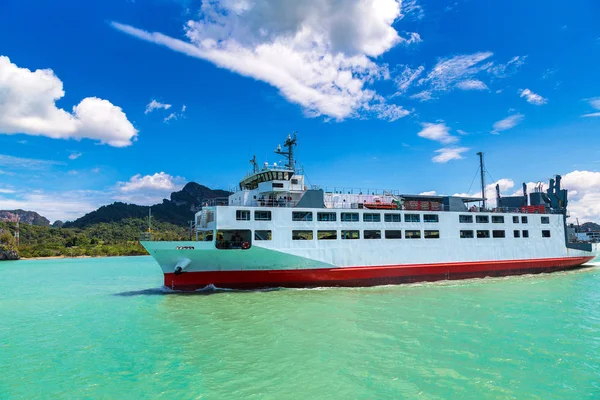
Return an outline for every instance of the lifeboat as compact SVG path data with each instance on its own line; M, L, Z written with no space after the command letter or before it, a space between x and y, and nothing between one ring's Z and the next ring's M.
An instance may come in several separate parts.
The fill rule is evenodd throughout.
M363 207L369 209L375 209L392 210L399 209L399 203L395 202L388 203L380 202L382 201L377 199L373 202L369 203L363 203Z

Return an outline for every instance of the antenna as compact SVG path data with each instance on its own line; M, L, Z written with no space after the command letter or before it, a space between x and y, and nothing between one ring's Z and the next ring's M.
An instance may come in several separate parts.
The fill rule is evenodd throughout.
M253 168L253 173L257 173L258 171L258 164L256 160L256 155L254 155L252 159L249 162L252 164Z
M481 185L481 195L483 200L482 203L482 208L486 208L485 187L485 171L483 153L478 151L477 155L479 156L480 160L480 165Z
M288 136L283 146L287 148L287 151L282 151L281 145L279 145L274 152L277 154L286 156L288 157L288 161L286 165L287 169L295 171L295 166L293 150L293 146L295 146L297 141L297 131L295 131L292 136L288 134Z

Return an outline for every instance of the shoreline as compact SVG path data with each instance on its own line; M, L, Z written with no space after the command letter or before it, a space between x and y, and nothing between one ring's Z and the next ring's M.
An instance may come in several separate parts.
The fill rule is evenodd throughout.
M119 255L91 256L87 255L75 256L71 256L61 255L57 256L37 257L20 257L19 260L34 260L57 259L65 259L69 258L70 259L93 258L101 258L124 257L134 257L147 256L147 254L140 255ZM18 261L17 259L13 261Z

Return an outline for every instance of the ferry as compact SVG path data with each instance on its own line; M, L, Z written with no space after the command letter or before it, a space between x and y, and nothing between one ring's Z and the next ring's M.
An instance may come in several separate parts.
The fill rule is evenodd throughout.
M596 257L599 245L568 240L567 232L567 190L562 188L560 175L551 180L545 192L541 185L528 195L525 184L522 196L502 197L497 186L496 205L488 208L484 194L483 157L481 153L482 197L408 195L395 191L377 191L369 189L329 189L307 185L302 168L297 168L294 156L297 139L295 132L274 152L286 158L286 163L257 165L256 156L251 162L253 167L228 198L210 200L196 213L190 241L153 241L149 236L140 242L163 269L165 288L178 291L193 291L210 287L239 289L327 287L336 286L353 287L554 272L578 268Z

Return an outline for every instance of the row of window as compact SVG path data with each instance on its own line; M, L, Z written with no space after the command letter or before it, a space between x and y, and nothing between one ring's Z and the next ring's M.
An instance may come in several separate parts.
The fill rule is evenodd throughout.
M460 230L460 238L505 238L506 234L504 230L492 230L490 235L490 230ZM314 231L310 230L292 230L292 240L314 240ZM318 230L316 235L318 240L338 240L338 230ZM339 235L341 239L346 240L361 239L360 230L341 230ZM272 230L254 230L254 240L259 241L268 241L272 240ZM382 239L382 230L363 230L363 239ZM402 239L403 235L403 230L384 230L384 239ZM420 239L422 231L418 230L404 230L404 239ZM439 230L423 230L423 237L426 239L440 239L440 234ZM529 230L514 230L513 233L514 238L529 238ZM207 232L206 236L200 235L200 241L213 241L213 236L212 232ZM542 230L542 237L547 238L551 237L550 230Z
M459 223L473 223L473 215L459 215ZM475 218L476 223L489 223L489 215L476 215ZM492 223L505 223L504 216L493 215L491 218ZM541 224L549 224L551 219L547 216L541 216ZM521 223L525 224L528 223L528 216L521 216L520 219ZM519 216L513 216L513 223L519 223Z
M292 221L313 221L313 211L294 211L292 214ZM328 222L333 222L337 221L337 212L317 212L317 221ZM342 212L340 215L340 221L345 222L359 222L359 213L351 212ZM272 218L271 211L254 211L254 221L271 221ZM381 222L381 213L363 213L363 222ZM236 220L241 221L249 221L251 218L250 210L236 210ZM384 216L384 222L402 222L401 218L402 214L386 214ZM420 222L421 218L420 214L404 214L404 222ZM435 223L439 222L439 216L435 214L423 214L423 221L429 223Z
M313 211L294 211L292 214L292 221L313 221ZM337 212L317 212L317 221L329 222L333 222L337 221ZM351 212L342 212L340 215L340 221L345 222L359 222L359 213ZM272 221L271 211L254 211L254 220L259 221ZM363 222L381 222L381 213L363 213ZM402 214L396 213L384 213L384 222L402 222ZM236 210L236 220L243 221L249 221L251 215L249 210ZM404 222L421 222L421 214L404 214ZM435 223L439 222L439 216L436 214L423 214L423 222L430 223ZM490 215L475 215L475 223L490 223ZM474 220L473 215L459 215L459 223L473 223ZM491 215L491 223L505 223L504 216L498 215ZM550 220L548 216L541 216L541 224L549 224ZM528 216L520 216L520 222L524 224L528 223ZM519 216L513 216L513 223L519 223Z
M476 238L491 238L489 237L498 238L506 238L505 230L492 230L490 235L490 230L475 230L477 231L469 230L460 230L460 238L474 238L476 233ZM513 230L513 238L529 238L529 230ZM551 234L550 230L542 230L542 237L546 238L550 238Z

